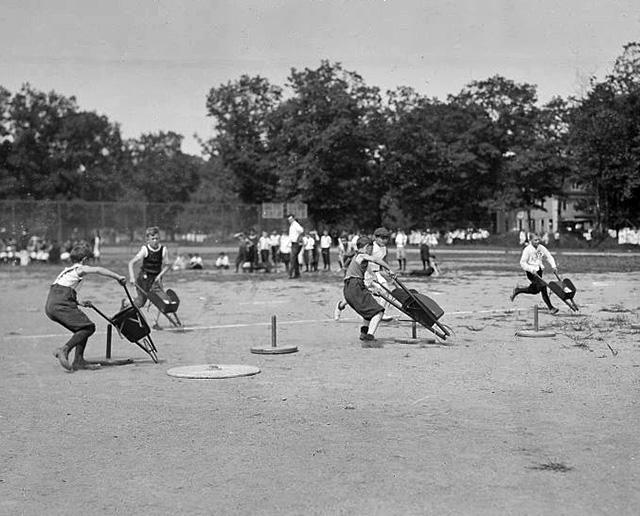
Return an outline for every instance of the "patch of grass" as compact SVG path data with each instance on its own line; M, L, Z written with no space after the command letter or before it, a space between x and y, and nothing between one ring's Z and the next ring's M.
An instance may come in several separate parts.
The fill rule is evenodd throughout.
M565 473L573 470L574 468L566 465L560 462L550 461L546 463L539 463L529 468L531 469L543 471L547 471Z
M626 313L631 312L631 310L626 308L619 304L616 304L609 307L603 307L600 311L607 312L622 313Z

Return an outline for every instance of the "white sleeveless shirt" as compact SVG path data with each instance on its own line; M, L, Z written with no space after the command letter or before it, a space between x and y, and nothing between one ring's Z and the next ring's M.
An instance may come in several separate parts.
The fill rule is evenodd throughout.
M57 284L63 286L69 287L77 291L81 285L83 278L78 275L78 268L83 265L79 263L78 263L66 268L60 273L56 279L53 284Z

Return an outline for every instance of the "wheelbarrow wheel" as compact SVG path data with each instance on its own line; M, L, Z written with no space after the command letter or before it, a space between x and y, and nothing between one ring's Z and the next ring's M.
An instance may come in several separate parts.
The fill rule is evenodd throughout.
M150 356L155 363L159 363L157 355L157 350L151 339L145 338L140 341L136 342L136 344Z

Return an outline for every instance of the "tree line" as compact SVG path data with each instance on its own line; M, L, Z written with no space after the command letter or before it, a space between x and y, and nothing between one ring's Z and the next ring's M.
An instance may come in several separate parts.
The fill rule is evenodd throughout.
M182 135L172 132L149 133L134 139L123 139L119 124L93 112L80 110L74 97L42 92L26 84L15 94L0 86L0 199L229 203L306 202L310 217L317 225L365 228L401 222L408 227L491 227L494 212L540 208L546 196L562 197L568 183L578 185L588 194L588 209L593 210L599 230L640 224L640 42L625 45L610 74L600 81L592 79L588 90L579 98L556 97L540 105L535 84L517 83L499 75L471 83L445 100L423 96L409 86L384 93L338 63L322 61L317 69L292 70L284 87L272 84L265 77L245 75L209 90L206 100L206 114L212 119L212 137L201 142L204 158L181 153Z

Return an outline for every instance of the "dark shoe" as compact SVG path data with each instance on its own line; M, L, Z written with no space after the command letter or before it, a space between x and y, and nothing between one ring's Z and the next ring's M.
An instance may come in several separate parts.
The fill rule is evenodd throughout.
M510 301L513 302L515 298L518 294L518 292L517 288L514 288L510 297Z
M359 335L360 340L365 340L367 333L368 335L368 329L370 329L366 326L361 326L360 331L360 337Z
M381 342L377 341L373 335L371 334L365 334L363 337L361 334L361 340L364 340L360 347L367 348L381 348L383 347Z
M557 314L559 311L560 310L556 307L554 307L549 310L549 312L552 316L553 315Z

